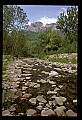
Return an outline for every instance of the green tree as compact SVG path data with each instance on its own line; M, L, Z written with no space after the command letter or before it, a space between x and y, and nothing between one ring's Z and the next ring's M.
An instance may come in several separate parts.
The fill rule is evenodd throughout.
M66 11L67 15L66 16L65 12L61 13L60 16L59 18L58 16L57 26L56 27L62 31L62 32L66 37L69 42L69 43L73 43L75 40L77 43L78 37L78 9L75 5L75 7L68 7L67 9L67 13Z

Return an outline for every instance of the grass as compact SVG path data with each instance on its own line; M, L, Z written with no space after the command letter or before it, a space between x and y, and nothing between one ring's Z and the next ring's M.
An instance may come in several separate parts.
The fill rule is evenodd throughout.
M70 62L74 64L78 63L77 62L77 59L75 58L70 59L66 58L48 58L49 61L53 62L57 62L66 63L70 63Z

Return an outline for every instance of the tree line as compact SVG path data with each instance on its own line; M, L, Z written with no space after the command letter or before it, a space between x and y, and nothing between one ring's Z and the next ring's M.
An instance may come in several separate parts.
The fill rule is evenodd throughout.
M29 21L25 12L19 6L15 5L3 5L3 54L6 55L12 55L18 57L24 57L33 56L33 55L37 57L44 56L48 54L63 53L68 53L77 52L78 34L78 9L75 5L75 7L68 7L66 13L62 12L58 18L57 23L57 29L61 30L62 32L62 34L60 34L56 31L58 30L53 30L49 28L46 30L37 34L34 34L34 36L36 37L30 37L33 33L29 35L27 34L29 33L24 30L28 25L28 21Z

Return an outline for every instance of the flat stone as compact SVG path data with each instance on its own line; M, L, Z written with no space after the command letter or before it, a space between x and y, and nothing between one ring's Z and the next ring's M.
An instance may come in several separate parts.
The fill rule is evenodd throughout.
M72 101L74 102L72 103L77 103L77 99Z
M48 72L44 71L40 72L48 75L50 73Z
M36 99L41 102L46 103L47 101L41 96L37 96Z
M11 112L15 111L18 105L16 104L11 105L9 108L10 113Z
M23 85L22 90L25 90L29 87L24 86Z
M57 92L55 91L50 91L50 90L46 93L49 94L57 94Z
M52 87L55 87L57 85L52 85Z
M55 98L57 96L55 95L54 95L50 98Z
M63 105L63 104L62 100L58 97L56 97L55 100L58 105Z
M64 85L59 85L59 88L62 88L63 86Z
M22 91L18 90L15 92L14 93L14 94L20 97L22 97Z
M34 84L34 88L36 88L40 87L40 84L36 84L35 86Z
M42 79L39 81L42 83L47 83L47 81Z
M33 87L38 84L34 82L31 82L29 86L29 87Z
M47 110L42 110L41 112L41 116L46 116L55 115L55 112L53 110L49 109Z
M55 84L57 83L53 81L49 81L50 84Z
M54 90L55 91L61 90L60 89L56 87Z
M66 100L66 98L61 96L59 97L62 101L63 102L67 101Z
M49 76L54 76L59 74L55 71L51 71L49 74Z
M29 100L32 104L36 105L36 98L32 98Z
M27 80L31 78L32 77L26 77Z
M77 113L73 112L70 108L67 112L66 110L66 115L72 117L77 117Z
M28 109L26 113L28 115L26 116L31 116L36 113L36 110L32 109Z
M26 93L22 96L25 98L30 98L28 97L32 96L32 94L28 94Z
M10 116L10 114L9 110L6 110L2 111L2 116Z
M57 116L66 116L66 115L63 109L59 107L57 107L54 111L56 112Z
M37 107L38 110L42 110L42 106L40 105L38 106Z

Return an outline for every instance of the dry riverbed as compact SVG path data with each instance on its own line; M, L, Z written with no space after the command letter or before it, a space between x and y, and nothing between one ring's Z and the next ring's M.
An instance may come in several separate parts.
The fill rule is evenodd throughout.
M6 74L3 75L7 75L12 80L8 81L3 81L2 85L3 93L3 101L2 116L77 116L77 64L73 64L69 63L70 64L55 62L51 62L43 60L40 60L36 58L24 58L26 59L16 60L7 66Z

